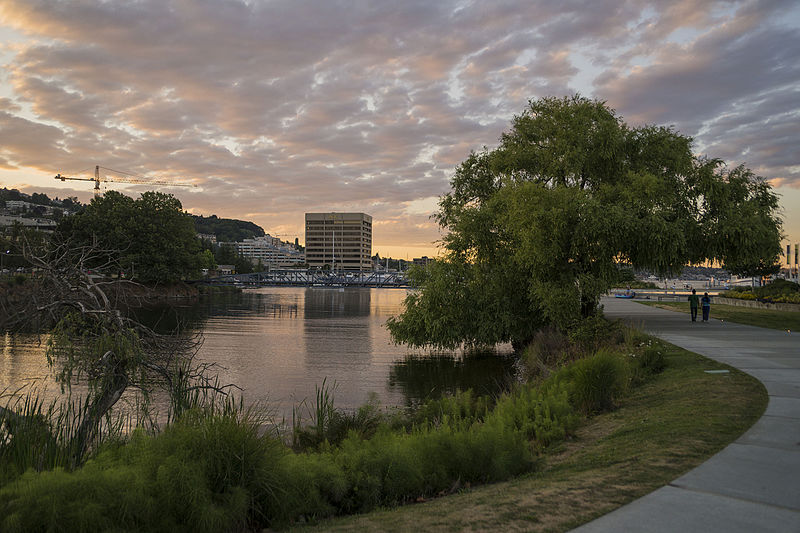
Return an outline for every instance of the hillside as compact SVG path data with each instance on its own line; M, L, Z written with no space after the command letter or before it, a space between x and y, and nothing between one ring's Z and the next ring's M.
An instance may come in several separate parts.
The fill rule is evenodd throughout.
M265 235L264 229L250 221L232 219L218 218L215 214L208 217L200 215L192 215L194 220L196 232L203 234L211 234L216 235L217 242L222 242L241 241L247 238L261 237Z

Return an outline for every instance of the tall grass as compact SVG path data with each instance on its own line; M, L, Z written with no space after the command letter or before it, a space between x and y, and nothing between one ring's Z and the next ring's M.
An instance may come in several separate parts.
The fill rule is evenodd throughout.
M119 441L125 424L124 416L110 414L100 421L101 431L93 432L94 438L88 443L80 441L85 435L79 430L91 405L88 397L73 398L71 394L63 399L44 400L45 392L37 388L32 388L23 393L22 389L11 392L7 389L0 393L0 401L5 401L5 406L0 408L0 484L17 477L30 468L39 471L58 467L67 468L75 467L84 449L95 450L107 442Z
M0 531L54 530L171 530L219 531L238 530L251 523L268 523L267 517L275 515L281 497L278 465L286 450L274 435L262 435L260 426L250 411L216 414L195 410L186 413L155 436L137 430L125 446L108 448L73 473L59 468L41 473L30 471L0 490Z

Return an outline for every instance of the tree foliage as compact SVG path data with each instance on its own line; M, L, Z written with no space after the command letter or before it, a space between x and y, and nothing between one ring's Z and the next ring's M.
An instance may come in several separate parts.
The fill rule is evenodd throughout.
M460 344L490 344L509 340L519 345L527 341L538 327L549 323L565 329L597 311L599 298L619 276L619 262L666 275L675 273L688 263L717 262L736 275L766 274L775 270L780 252L781 221L778 215L778 200L767 181L741 166L729 170L721 160L696 157L692 152L692 140L665 126L631 127L602 102L578 96L532 100L523 113L515 118L496 149L473 153L455 170L449 193L440 198L439 210L434 216L446 233L442 242L445 256L432 269L411 272L412 280L420 290L408 296L404 312L387 324L395 340L413 345L456 346Z
M155 192L144 192L137 201L116 191L107 191L103 197L96 198L80 213L63 219L58 226L58 232L62 239L71 241L77 246L92 246L97 249L108 250L109 257L100 258L100 262L116 264L127 275L144 282L173 282L185 278L197 276L204 259L191 216L183 211L180 201L172 195Z

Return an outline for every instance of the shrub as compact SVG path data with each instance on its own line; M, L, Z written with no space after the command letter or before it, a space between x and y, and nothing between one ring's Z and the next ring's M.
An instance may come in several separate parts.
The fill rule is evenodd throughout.
M503 425L520 431L540 449L545 447L555 441L562 439L577 427L579 419L569 401L570 384L565 380L558 380L542 387L522 386L516 391L500 399L487 420L501 421Z
M405 425L426 425L437 426L446 420L464 420L470 423L483 421L493 405L493 399L489 396L479 396L469 389L465 391L458 391L454 394L435 399L430 399L414 410Z
M608 350L599 350L595 355L578 361L574 364L559 371L547 385L549 388L565 381L569 390L571 403L578 409L588 415L610 410L614 407L615 402L627 389L630 372L627 364L619 353Z
M752 292L748 291L739 290L735 291L731 290L724 294L724 298L725 297L736 299L749 300L756 300L757 298L756 294Z
M334 409L330 414L330 418L327 430L325 434L326 438L331 445L336 445L346 438L351 432L355 433L359 438L368 439L374 435L385 418L378 405L377 397L373 393L368 402L361 406L353 412L349 413L339 409Z
M597 315L583 319L578 322L569 329L568 334L569 341L586 352L597 350L601 346L609 343L614 344L621 342L622 338L622 331L620 323L616 322L610 322L601 316Z
M662 372L666 366L666 363L662 347L658 345L654 345L646 348L637 359L639 367L651 374L656 374Z
M294 409L292 433L292 446L296 451L310 450L324 446L337 445L347 436L350 431L354 431L363 438L368 438L373 435L384 418L378 406L377 396L370 396L369 401L351 413L335 408L333 394L337 385L328 386L325 378L322 385L316 388L316 398L313 410L307 409L311 422L307 427L302 425L301 409L305 406L305 402Z
M574 346L569 341L566 335L552 325L541 329L536 332L532 341L522 352L521 360L524 366L525 378L530 379L537 376L546 376L565 362L576 357Z
M752 288L733 288L724 295L727 297L746 300L758 300L767 302L782 303L800 303L800 285L786 280L778 279L762 287Z

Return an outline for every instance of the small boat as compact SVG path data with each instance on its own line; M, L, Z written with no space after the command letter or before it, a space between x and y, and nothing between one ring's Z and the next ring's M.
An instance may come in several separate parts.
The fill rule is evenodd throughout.
M615 296L617 298L627 299L631 299L635 298L635 292L633 291L627 291L623 293L616 293Z

